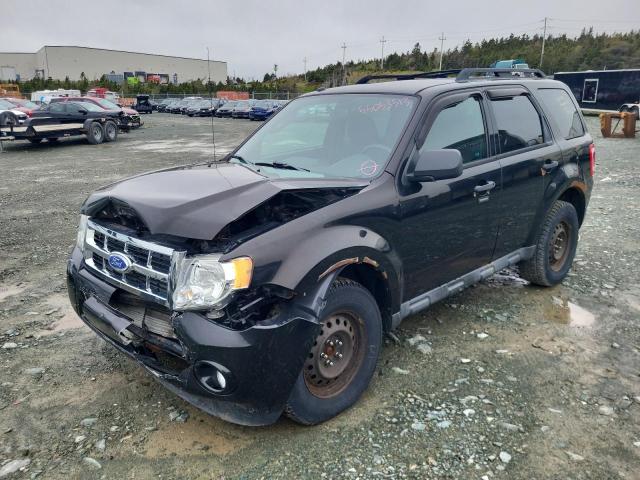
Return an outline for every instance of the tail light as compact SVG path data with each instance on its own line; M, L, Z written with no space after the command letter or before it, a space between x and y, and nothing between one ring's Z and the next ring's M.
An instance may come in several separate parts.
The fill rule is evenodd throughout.
M593 177L595 173L595 163L596 159L595 148L595 144L593 143L589 145L589 155L590 175Z

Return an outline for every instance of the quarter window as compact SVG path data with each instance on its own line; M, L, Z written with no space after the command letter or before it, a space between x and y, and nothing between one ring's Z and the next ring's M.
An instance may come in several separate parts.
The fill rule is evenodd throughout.
M578 112L568 92L562 89L541 89L539 92L540 98L547 111L553 118L560 130L562 136L566 139L575 138L584 135L584 128Z
M498 137L501 153L505 153L542 144L544 140L542 124L540 116L528 97L523 95L513 97L501 98L493 100L491 102L498 130Z
M465 100L447 107L440 111L430 129L421 150L455 149L460 151L464 163L476 161L487 157L487 138L482 111L479 98L470 97Z

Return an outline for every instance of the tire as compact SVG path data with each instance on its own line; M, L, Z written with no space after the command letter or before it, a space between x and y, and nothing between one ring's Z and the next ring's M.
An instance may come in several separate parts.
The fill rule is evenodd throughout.
M117 124L113 121L107 121L104 125L104 141L109 142L113 142L117 140L118 136L118 128Z
M8 111L7 111L0 114L0 127L4 127L15 126L19 125L19 121L17 116L12 112Z
M101 144L104 140L105 134L103 126L97 121L94 121L90 123L86 136L90 144Z
M294 386L284 413L293 420L304 425L318 424L332 418L353 405L367 388L375 370L381 347L383 333L381 315L375 300L368 290L358 283L347 279L339 279L330 286L326 299L326 303L321 312L322 328L309 354Z
M28 141L33 144L39 144L41 143L43 139L41 138L28 138Z
M577 213L573 205L567 202L558 200L553 205L544 218L535 248L535 252L532 258L520 264L520 272L522 277L534 284L542 286L552 286L558 284L565 278L571 267L576 251L578 239L579 225Z

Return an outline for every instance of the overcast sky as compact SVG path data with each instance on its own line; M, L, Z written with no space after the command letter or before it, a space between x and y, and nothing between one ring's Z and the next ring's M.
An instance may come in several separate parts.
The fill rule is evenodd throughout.
M626 31L640 28L640 0L371 0L282 0L270 2L266 0L219 1L211 0L111 0L107 1L43 0L0 0L0 51L34 52L44 45L75 45L191 57L206 58L206 46L210 47L214 59L227 61L229 75L260 78L278 63L278 74L300 73L304 70L303 57L308 59L307 68L311 69L343 59L341 45L346 42L346 59L380 58L382 36L386 38L385 53L407 51L418 41L424 49L430 50L440 44L438 38L443 30L445 50L460 44L469 37L472 41L504 35L542 32L543 18L550 17L548 33L578 34L583 26L592 26L598 31Z

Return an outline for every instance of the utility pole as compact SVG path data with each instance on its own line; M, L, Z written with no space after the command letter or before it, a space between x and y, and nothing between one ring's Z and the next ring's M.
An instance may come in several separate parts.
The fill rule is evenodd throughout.
M446 38L444 35L444 31L439 38L439 40L441 41L440 56L439 64L439 68L440 72L442 70L443 54L443 43Z
M208 78L208 89L210 100L210 106L213 110L213 103L211 87L212 87L211 82L211 78L210 57L209 48L207 45L207 56ZM213 115L211 117L212 146L213 144L213 159L215 163L216 159L216 154L215 135Z
M343 42L342 46L341 47L343 51L342 64L343 70L342 81L342 85L346 85L346 65L345 67L346 52L347 44Z
M539 68L542 68L545 46L546 39L547 23L548 18L546 16L544 19L544 26L542 43L540 59Z
M307 57L304 57L303 61L304 67L304 75L305 83L307 80Z
M381 70L384 70L384 45L387 41L383 35L380 41L381 45Z

